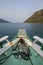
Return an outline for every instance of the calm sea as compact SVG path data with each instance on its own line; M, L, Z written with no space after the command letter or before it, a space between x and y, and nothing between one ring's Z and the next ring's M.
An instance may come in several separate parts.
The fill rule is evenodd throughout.
M2 37L6 35L10 36L9 37L8 39L10 40L15 36L17 35L18 31L18 30L24 28L22 29L26 29L28 36L30 36L33 40L33 36L37 35L38 36L42 37L43 39L43 24L37 24L27 23L29 24L21 23L0 23L0 37Z

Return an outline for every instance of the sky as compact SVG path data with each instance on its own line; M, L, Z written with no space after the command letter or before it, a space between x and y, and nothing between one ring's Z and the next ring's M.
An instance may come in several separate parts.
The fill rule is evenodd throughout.
M42 9L43 9L43 0L0 0L0 18L3 19L16 23L22 23L23 22L28 18L36 11Z

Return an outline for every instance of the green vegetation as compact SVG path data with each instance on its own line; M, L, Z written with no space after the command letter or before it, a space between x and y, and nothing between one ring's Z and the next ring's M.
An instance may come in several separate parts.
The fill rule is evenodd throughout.
M25 21L23 22L28 23L43 23L43 9L42 9L38 11L37 11L30 17Z

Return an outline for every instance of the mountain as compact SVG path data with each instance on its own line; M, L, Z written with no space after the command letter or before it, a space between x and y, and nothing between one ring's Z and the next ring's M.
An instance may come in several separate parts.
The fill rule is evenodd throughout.
M0 19L0 23L10 23L10 22L3 19Z
M37 11L30 17L26 20L23 22L28 23L43 23L43 9L42 9L38 11Z

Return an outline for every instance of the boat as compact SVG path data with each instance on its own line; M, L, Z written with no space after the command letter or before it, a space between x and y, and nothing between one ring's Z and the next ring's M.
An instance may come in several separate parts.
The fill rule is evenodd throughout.
M1 42L4 41L4 40L7 41L7 43L3 45L2 44L0 49L0 58L4 55L5 57L1 59L0 59L0 64L3 64L11 55L14 55L14 57L18 59L19 58L20 59L20 58L23 58L24 60L30 60L31 64L33 65L32 60L31 60L31 56L32 55L30 51L30 47L36 51L38 55L40 55L43 58L43 50L41 50L41 47L36 43L36 41L39 41L39 39L42 39L40 37L37 37L37 36L32 37L35 39L35 41L31 41L31 39L28 36L25 29L19 29L18 33L16 37L14 37L12 41L10 41L8 39L9 36L5 36L3 38L0 38L0 44ZM7 56L8 53L10 53L8 52L10 50L12 51L10 52L11 54L10 54ZM18 49L19 49L19 50ZM18 50L18 51L17 50ZM17 52L16 52L17 51ZM28 52L28 53L27 53Z

